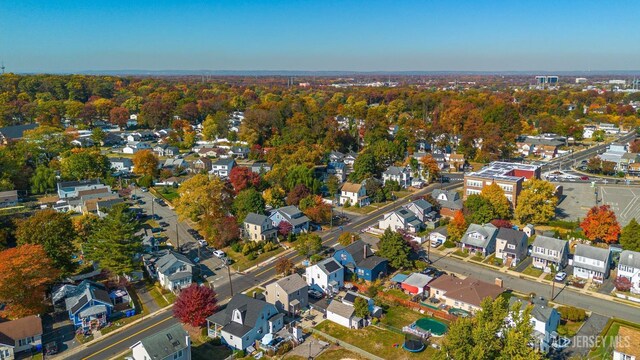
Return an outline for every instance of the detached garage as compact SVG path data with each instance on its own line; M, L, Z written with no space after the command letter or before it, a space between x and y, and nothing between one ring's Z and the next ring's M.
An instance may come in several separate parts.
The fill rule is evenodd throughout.
M408 277L401 283L401 287L408 292L415 295L422 294L426 291L428 294L428 285L433 279L432 277L419 273L413 273Z

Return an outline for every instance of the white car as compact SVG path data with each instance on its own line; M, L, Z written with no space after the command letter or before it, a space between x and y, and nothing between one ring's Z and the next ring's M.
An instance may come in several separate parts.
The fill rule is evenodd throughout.
M565 272L559 272L554 276L555 281L561 282L565 280L567 276L567 273Z
M219 250L215 250L214 252L213 250L213 255L217 257L222 259L222 258L226 257L226 255L223 251Z
M208 244L206 240L202 239L200 240L198 240L198 244L202 247L206 247Z

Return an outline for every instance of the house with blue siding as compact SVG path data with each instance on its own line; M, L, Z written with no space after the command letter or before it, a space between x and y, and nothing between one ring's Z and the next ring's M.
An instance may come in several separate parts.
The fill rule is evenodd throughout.
M89 280L84 280L74 289L69 289L65 299L65 306L70 319L76 328L82 328L83 330L98 329L106 324L114 309L114 305L105 286Z
M369 281L373 281L387 274L387 270L388 260L384 258L374 255L369 245L361 240L359 240L346 247L342 248L337 247L333 257L337 261L345 268L345 279L350 278L354 274L359 278Z
M275 209L268 218L272 221L273 226L277 228L280 222L285 222L289 223L292 227L291 233L298 234L302 232L308 232L310 224L309 218L297 207L292 205Z

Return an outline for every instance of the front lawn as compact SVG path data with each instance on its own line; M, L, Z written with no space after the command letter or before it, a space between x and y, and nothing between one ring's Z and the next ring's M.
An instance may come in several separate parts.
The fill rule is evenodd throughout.
M524 274L529 275L534 277L538 277L544 272L541 270L533 267L533 265L529 265L526 269L521 272Z
M407 359L431 359L435 351L432 347L426 347L425 350L419 353L410 353L401 348L404 341L404 335L373 326L369 326L365 328L356 330L347 328L327 320L326 320L316 326L316 329L347 343L362 349L368 352L385 359L403 360Z
M604 359L611 358L613 349L619 330L621 324L615 321L605 330L606 334L598 342L596 348L592 350L589 354L588 359Z
M544 279L548 281L554 281L554 276L555 278L554 274L550 273L546 275L545 275Z
M581 326L584 324L584 321L572 322L574 321L568 321L562 320L560 325L558 326L557 331L559 335L564 336L570 338L576 335Z
M280 246L274 250L258 255L255 259L251 260L240 252L236 252L230 248L225 248L225 253L226 251L228 257L233 260L231 267L239 271L243 271L283 252L285 250Z
M177 189L172 186L161 186L163 187L158 187L154 188L156 194L160 196L169 202L172 202L179 197L179 195L177 191Z
M467 251L460 249L453 252L453 255L464 258L468 257L469 255L468 251Z
M148 293L152 296L157 305L161 308L163 308L167 306L175 300L175 296L171 293L163 294L161 290L154 284L149 284L151 285L147 285L147 289Z

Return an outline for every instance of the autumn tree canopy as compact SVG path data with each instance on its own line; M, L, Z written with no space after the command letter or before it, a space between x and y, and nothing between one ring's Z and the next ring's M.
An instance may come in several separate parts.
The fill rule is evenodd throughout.
M608 205L593 206L588 212L584 220L580 224L586 237L593 241L603 241L607 243L617 243L621 230L615 214Z
M207 286L202 286L194 283L189 286L181 290L173 306L173 314L181 323L196 327L203 327L206 323L206 319L218 310L217 299L217 295L214 290Z
M158 171L158 159L156 155L150 150L140 150L134 154L133 160L134 168L134 173L139 175L146 176L154 177Z

